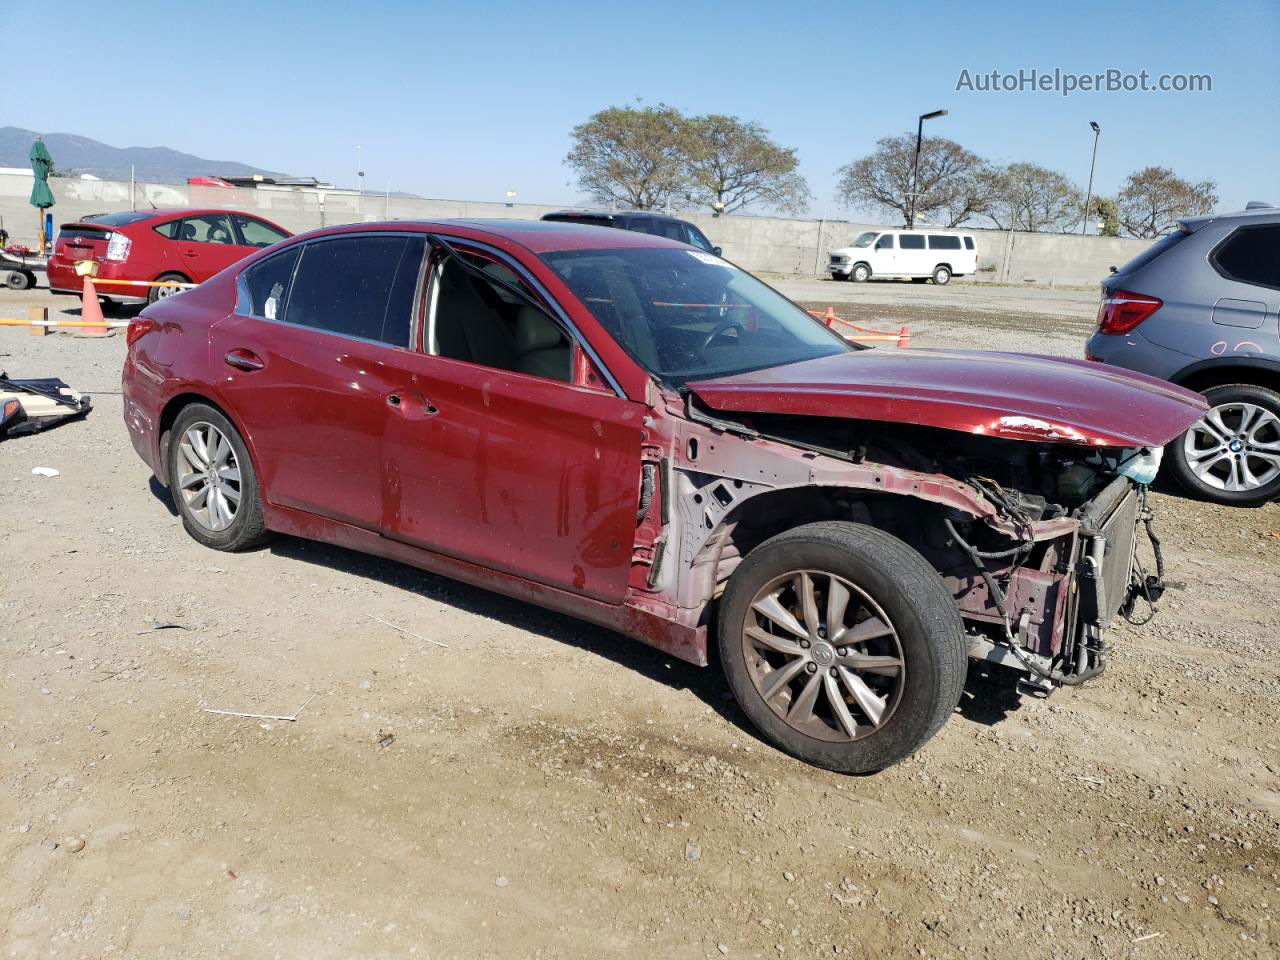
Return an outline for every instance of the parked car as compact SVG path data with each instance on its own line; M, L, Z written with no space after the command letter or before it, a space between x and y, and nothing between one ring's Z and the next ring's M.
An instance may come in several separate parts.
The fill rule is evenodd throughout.
M572 223L612 227L664 237L694 246L717 256L722 254L721 248L712 244L701 230L691 222L663 214L650 211L561 211L543 215L542 221Z
M82 278L75 273L76 261L91 260L98 261L98 277L106 279L200 283L251 253L291 236L290 232L258 216L221 209L168 209L111 213L61 225L47 268L48 285L53 293L81 294ZM143 288L101 286L98 291L104 300L125 303L153 302L178 292L175 287L154 287L144 294Z
M864 349L844 340L769 287L730 263L666 238L621 230L533 221L356 224L313 232L260 253L185 294L147 307L129 326L123 377L123 416L136 451L171 492L189 535L219 551L252 548L274 530L366 551L571 614L704 666L714 641L730 687L747 715L773 743L812 763L840 771L874 771L905 758L928 740L953 711L964 685L966 654L1005 665L1035 693L1095 676L1106 663L1105 627L1133 592L1158 595L1159 577L1141 577L1133 556L1160 447L1203 414L1200 397L1158 380L1077 360L977 352ZM715 301L686 302L680 291L719 287Z
M1211 408L1204 418L1170 443L1166 452L1171 473L1189 493L1217 503L1254 507L1280 497L1280 337L1276 325L1280 306L1280 208L1253 203L1246 211L1184 219L1176 228L1103 281L1097 328L1085 347L1088 359L1149 374L1203 393Z
M973 274L977 269L976 243L972 234L930 230L875 230L862 233L848 246L831 252L827 268L833 279L864 282L874 277L906 277L920 283L931 278L935 284L944 285L953 277Z

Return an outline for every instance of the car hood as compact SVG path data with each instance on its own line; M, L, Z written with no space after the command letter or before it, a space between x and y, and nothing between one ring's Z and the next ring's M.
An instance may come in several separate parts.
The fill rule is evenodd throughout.
M918 425L1019 440L1118 447L1163 446L1200 418L1207 406L1199 395L1154 378L1089 361L1026 354L914 349L866 349L727 377L688 383L688 388L704 405L725 412L834 417Z

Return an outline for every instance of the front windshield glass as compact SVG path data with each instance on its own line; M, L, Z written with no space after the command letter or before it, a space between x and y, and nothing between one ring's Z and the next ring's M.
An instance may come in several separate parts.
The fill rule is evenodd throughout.
M604 327L640 364L664 382L679 385L691 380L723 376L842 353L855 348L778 293L745 272L712 255L698 251L667 248L630 248L555 252L541 255Z
M869 247L879 234L875 232L867 232L860 235L852 244L854 247L861 248Z

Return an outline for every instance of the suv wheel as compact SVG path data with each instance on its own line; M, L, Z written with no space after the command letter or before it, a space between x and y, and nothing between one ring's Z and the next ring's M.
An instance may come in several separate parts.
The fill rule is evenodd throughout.
M854 266L849 277L853 282L864 282L868 281L871 275L871 269L866 263L859 263Z
M1214 387L1202 392L1211 406L1204 418L1171 443L1167 449L1175 477L1188 492L1212 502L1238 506L1259 506L1280 495L1280 393L1247 383Z
M772 743L810 764L845 773L873 773L904 759L928 741L951 714L961 695L967 666L964 630L955 603L936 571L907 543L874 528L847 522L824 522L804 525L770 539L752 551L730 578L718 618L718 645L728 683L743 711Z
M946 266L938 265L935 269L932 275L932 280L935 285L946 285L950 281L952 274L950 269Z

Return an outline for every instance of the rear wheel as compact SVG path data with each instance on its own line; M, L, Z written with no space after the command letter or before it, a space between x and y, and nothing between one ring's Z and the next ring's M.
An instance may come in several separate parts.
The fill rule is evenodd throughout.
M732 576L721 605L718 643L728 683L744 712L772 743L811 764L845 773L873 772L903 760L929 740L951 714L962 692L966 662L963 626L954 602L936 571L909 545L881 531L853 523L825 522L805 525L771 539L753 550Z
M935 269L932 275L932 280L935 285L946 285L950 281L952 274L950 269L943 265L938 265Z
M210 406L198 403L182 408L169 434L166 469L170 490L186 530L197 541L215 550L238 551L259 545L267 539L261 500L252 463L240 434L222 413Z
M151 287L148 291L148 303L154 303L159 300L167 298L181 292L179 288L173 287ZM190 282L186 276L176 273L167 273L158 277L158 282L167 282L186 283Z
M1214 387L1202 392L1211 406L1205 417L1168 445L1167 451L1175 477L1188 492L1205 500L1234 506L1256 506L1264 504L1280 496L1280 393L1257 385L1233 384Z
M869 280L871 276L871 270L868 264L860 263L854 266L850 275L850 279L855 282L865 282Z

